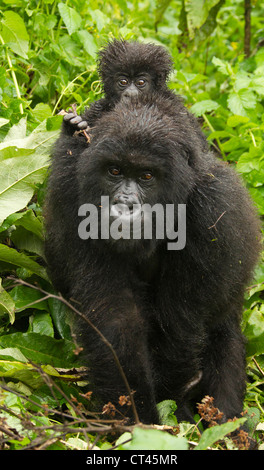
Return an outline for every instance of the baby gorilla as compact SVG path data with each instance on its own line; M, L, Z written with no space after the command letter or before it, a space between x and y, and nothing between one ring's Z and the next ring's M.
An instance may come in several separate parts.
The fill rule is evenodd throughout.
M98 69L103 85L105 97L93 103L90 108L86 108L83 114L79 116L71 112L65 115L59 145L67 146L72 155L76 155L87 147L87 142L82 133L77 134L74 139L71 138L76 131L84 130L95 125L97 121L106 113L110 112L121 99L128 100L137 96L144 97L155 94L170 103L166 107L168 112L172 117L181 114L187 115L193 126L193 131L200 137L201 141L205 143L205 138L197 122L182 104L182 99L167 88L167 80L172 68L172 59L164 47L148 43L130 42L123 40L113 40L104 48L99 52Z
M110 111L121 98L129 98L144 94L157 91L161 93L167 91L166 84L167 79L172 67L172 63L171 58L163 47L150 44L141 44L137 42L129 42L122 40L113 40L108 43L106 47L99 52L98 71L104 87L105 97L93 103L89 109L87 108L82 116L75 116L72 112L64 116L65 126L65 131L72 135L75 130L80 130L84 129L88 126L92 127L99 118L106 112Z
M91 145L74 159L69 153L55 150L51 168L46 207L46 257L54 284L64 295L79 302L78 307L103 334L114 347L132 390L140 420L146 423L158 423L156 404L165 399L175 399L178 407L177 414L179 419L190 419L189 403L193 400L195 404L206 395L214 397L216 406L223 412L226 419L238 416L242 410L245 387L245 364L244 341L240 328L244 289L251 277L259 252L259 224L247 192L232 169L204 150L204 145L197 135L187 114L168 116L166 109L171 106L170 98L161 97L147 103L141 100L121 102L99 120L91 133ZM118 408L118 398L128 393L110 351L93 330L81 320L73 317L73 327L79 342L84 348L84 359L89 366L89 380L102 404L111 402ZM173 220L176 237L182 222L186 237L186 244L175 249L168 249L169 241L165 231L163 237L144 238L144 214L136 215L136 220L141 223L141 238L115 237L111 228L118 219L117 203L127 206L128 218L135 201L137 206L147 204L153 209L173 210L169 220L164 219L165 224ZM109 202L104 214L108 216L108 226L101 214L104 198ZM180 204L186 208L186 220L178 218ZM90 222L84 224L85 216Z

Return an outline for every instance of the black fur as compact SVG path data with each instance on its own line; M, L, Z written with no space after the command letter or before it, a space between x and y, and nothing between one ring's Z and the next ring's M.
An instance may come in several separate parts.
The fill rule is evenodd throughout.
M120 103L110 112L99 120L93 130L90 146L75 159L71 155L76 139L72 138L71 145L60 140L54 152L46 205L46 254L51 276L55 285L63 294L80 302L79 308L102 332L114 347L132 388L140 419L146 423L158 422L156 403L165 399L176 399L179 419L189 419L188 407L191 397L197 402L206 395L213 396L217 407L224 413L226 419L239 415L242 410L245 387L245 366L244 341L240 328L244 289L251 277L259 253L259 226L253 205L235 172L204 149L204 144L196 133L187 113L175 113L173 119L166 113L171 104L170 97L152 100L148 96L147 103ZM101 195L114 194L116 189L109 184L105 170L111 158L127 171L136 172L138 168L152 169L155 176L152 189L144 192L145 202L177 205L184 202L187 206L187 246L181 251L167 251L167 240L141 241L120 240L114 243L103 240L81 240L78 236L78 207L85 202L99 206ZM110 352L93 330L82 321L74 317L80 343L84 347L87 363L91 369L90 378L102 403L112 402L118 407L118 397L128 393Z

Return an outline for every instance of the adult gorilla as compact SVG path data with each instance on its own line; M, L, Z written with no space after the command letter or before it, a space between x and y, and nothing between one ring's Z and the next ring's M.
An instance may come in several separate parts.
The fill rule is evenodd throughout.
M156 403L164 399L175 399L178 406L178 418L189 418L188 405L191 396L197 401L205 395L213 396L217 407L223 412L226 419L239 415L242 410L245 382L244 342L240 329L240 320L244 289L250 278L259 252L259 228L254 209L244 188L231 168L204 151L204 144L193 130L192 123L184 114L169 117L166 106L170 107L170 101L149 98L144 102L121 102L110 112L99 120L92 132L91 145L77 158L73 158L69 147L60 145L55 148L49 184L46 211L46 255L53 283L63 294L80 302L79 308L97 327L114 347L132 389L139 417L145 423L158 422ZM133 206L161 204L164 210L174 204L175 232L178 228L178 204L186 204L186 244L178 249L169 249L167 236L150 239L138 238L106 236L100 214L103 196L109 196L110 224L135 220L143 225L146 216L140 211L133 214ZM74 317L73 322L90 368L90 379L102 404L111 401L118 407L118 398L127 392L110 351L93 330L81 320ZM99 212L97 225L97 207Z

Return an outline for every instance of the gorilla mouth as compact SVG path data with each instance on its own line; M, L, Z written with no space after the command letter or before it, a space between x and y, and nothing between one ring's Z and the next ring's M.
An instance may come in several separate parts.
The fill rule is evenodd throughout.
M135 204L129 205L121 203L116 203L111 206L110 213L110 218L111 216L114 220L115 219L119 218L122 223L122 221L126 221L138 219L140 218L141 221L143 215L142 212L141 208L141 204Z

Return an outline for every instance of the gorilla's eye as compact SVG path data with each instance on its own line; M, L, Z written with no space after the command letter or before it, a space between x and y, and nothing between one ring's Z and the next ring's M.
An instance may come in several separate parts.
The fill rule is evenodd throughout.
M118 81L120 82L118 82L121 87L124 87L128 85L128 80L125 78L123 78Z
M142 78L138 79L136 84L141 87L142 87L146 84L146 80Z
M108 170L109 174L113 176L118 176L122 173L121 172L120 168L116 167L110 167Z
M140 175L140 179L146 181L148 181L152 179L153 178L153 174L151 172L147 171L145 172Z

